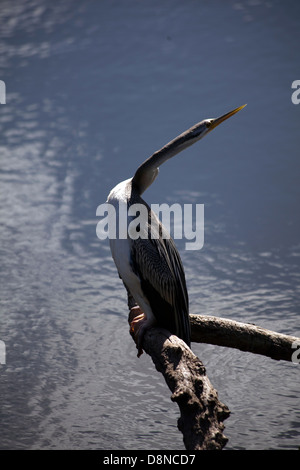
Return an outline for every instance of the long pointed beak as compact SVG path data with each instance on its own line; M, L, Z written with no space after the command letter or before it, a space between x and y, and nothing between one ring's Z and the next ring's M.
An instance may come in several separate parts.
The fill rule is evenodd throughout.
M217 119L212 120L210 127L209 125L209 130L211 130L213 129L221 123L229 118L238 112L246 106L246 104L245 104L225 114L220 117L216 118Z

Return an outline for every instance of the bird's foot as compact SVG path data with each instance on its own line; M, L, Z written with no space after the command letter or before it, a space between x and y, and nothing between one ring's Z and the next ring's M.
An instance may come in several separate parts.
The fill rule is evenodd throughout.
M143 326L144 326L146 321L146 317L145 313L141 310L139 306L134 306L130 311L130 333L132 337L133 337L137 345L138 352L137 357L140 357L143 353L142 345L144 330Z

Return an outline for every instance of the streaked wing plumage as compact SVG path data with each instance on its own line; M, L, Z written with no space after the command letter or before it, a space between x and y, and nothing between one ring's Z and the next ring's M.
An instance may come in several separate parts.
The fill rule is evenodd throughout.
M132 268L135 273L140 279L142 289L160 326L164 327L181 338L190 346L190 328L188 308L188 295L187 291L184 271L179 254L172 238L167 239L162 237L155 239L149 237L146 239L139 238L136 240L132 240L131 251L131 258ZM149 208L149 214L150 220L154 218L157 220L156 216ZM164 233L163 226L159 223L160 230Z

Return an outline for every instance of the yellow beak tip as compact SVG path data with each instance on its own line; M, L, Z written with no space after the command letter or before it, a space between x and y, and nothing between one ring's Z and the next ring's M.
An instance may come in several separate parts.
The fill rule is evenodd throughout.
M248 105L246 104L243 105L236 108L232 111L230 112L233 114L237 113L238 112L244 108L244 107ZM229 112L228 114L230 114Z
M215 119L212 123L211 125L211 129L215 128L217 126L221 123L225 121L226 120L231 117L245 107L248 104L245 104L241 106L237 108L236 108L231 111L220 117Z

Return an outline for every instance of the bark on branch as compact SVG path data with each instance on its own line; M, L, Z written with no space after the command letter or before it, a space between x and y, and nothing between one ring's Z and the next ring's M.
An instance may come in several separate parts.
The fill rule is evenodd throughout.
M143 344L143 350L150 355L157 370L162 373L168 386L172 393L171 400L178 404L180 411L180 417L178 421L178 428L182 432L184 444L187 450L220 450L226 445L227 439L223 433L224 426L223 421L229 416L230 412L226 405L220 402L216 391L207 377L204 365L185 343L179 338L160 328L152 328L145 333ZM129 323L134 319L129 314Z
M293 344L298 343L300 346L300 338L282 334L251 324L239 322L223 318L213 316L195 315L190 315L192 338L193 342L205 343L234 348L245 351L266 356L276 360L280 360L291 361L294 350Z
M204 365L200 360L182 340L162 328L152 328L145 333L143 344L144 351L151 356L157 370L162 373L168 386L172 393L171 400L177 403L181 414L178 420L178 428L182 433L185 446L187 450L202 450L213 449L220 450L226 445L227 439L223 434L224 426L223 421L231 414L227 406L219 401L217 392L208 379ZM300 338L281 334L253 325L217 317L197 315L190 315L192 337L192 341L236 348L242 351L246 351L267 356L273 359L291 361L295 343L300 346ZM132 310L128 319L129 323L133 320L134 315Z

